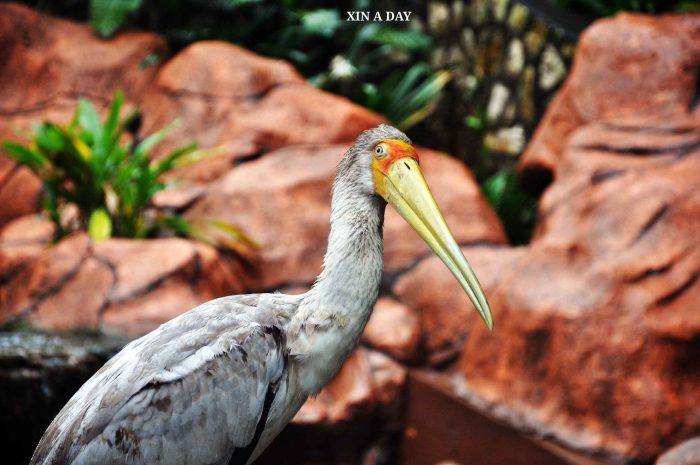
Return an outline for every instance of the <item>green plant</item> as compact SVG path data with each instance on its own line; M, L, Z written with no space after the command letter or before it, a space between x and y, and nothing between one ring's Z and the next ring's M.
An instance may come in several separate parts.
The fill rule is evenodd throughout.
M482 183L482 191L495 210L501 220L510 242L516 245L526 243L530 240L536 219L537 207L537 198L520 188L515 170L512 166L498 171Z
M478 153L475 162L475 171L483 193L496 212L504 227L507 236L511 244L517 245L529 242L535 225L537 212L537 198L520 187L517 174L510 157L499 162L498 157L489 148L486 143L489 127L486 113L483 108L475 108L473 114L465 118L464 123L470 132L472 139L476 141L475 148Z
M405 130L422 121L434 111L443 88L450 79L450 74L446 71L434 72L424 63L418 63L406 70L397 70L390 75L379 85L368 83L363 84L361 88L363 98L359 101L366 107L372 109L386 116L400 129Z
M430 37L411 26L390 26L386 23L344 21L340 13L370 9L368 0L352 0L340 2L335 9L330 9L313 0L290 0L283 2L256 0L220 0L213 2L198 0L156 0L152 2L133 0L118 2L111 0L90 0L91 24L96 33L104 37L112 35L122 26L131 22L147 27L142 21L145 14L158 32L162 33L178 46L204 39L221 39L240 44L259 53L291 61L313 84L325 90L345 96L384 115L402 129L407 129L428 116L433 110L449 77L446 71L433 72L425 63L410 66L430 44ZM196 9L198 13L195 18L184 13Z
M192 143L176 149L153 161L149 155L156 145L163 141L176 125L172 124L142 139L138 139L130 133L139 117L135 111L122 118L123 93L117 91L103 123L92 104L84 98L80 98L74 117L65 128L47 121L36 126L28 146L4 140L3 145L8 155L34 172L43 182L43 206L55 227L55 238L59 239L74 230L85 229L96 240L114 236L134 238L152 237L163 232L196 237L216 245L252 244L251 240L237 228L220 220L211 220L207 222L190 222L179 216L165 213L154 208L152 201L155 194L168 186L162 177L182 164L200 159L208 153L196 150L196 144ZM222 240L206 232L211 227L224 231L226 237Z
M396 11L406 6L396 0L337 0L331 8L322 0L83 0L64 2L50 2L46 0L22 0L48 12L84 20L88 17L95 33L101 37L109 37L126 27L150 30L164 36L175 51L197 41L206 40L221 40L235 43L260 54L290 61L313 84L323 89L346 97L362 105L376 102L372 108L406 130L431 112L442 93L442 86L448 75L444 70L422 75L414 84L413 91L424 85L420 98L409 103L402 101L387 102L391 97L381 95L388 86L381 85L390 79L399 81L412 75L412 65L424 61L424 53L431 44L431 38L418 29L413 21L392 23L347 21L346 11ZM152 55L142 66L160 58ZM403 102L410 109L397 111ZM407 119L407 115L416 114L415 118ZM415 106L422 99L423 106ZM411 20L419 15L417 10Z

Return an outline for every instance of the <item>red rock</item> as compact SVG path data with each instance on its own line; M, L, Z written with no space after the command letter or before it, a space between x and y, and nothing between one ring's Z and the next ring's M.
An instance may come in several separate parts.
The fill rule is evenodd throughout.
M344 145L298 146L277 150L235 168L210 188L205 196L186 212L189 218L220 218L242 226L250 236L261 244L260 251L251 259L253 268L246 277L248 289L273 289L288 283L310 283L320 270L328 233L330 209L330 191L337 164L348 146ZM503 243L505 239L500 224L481 195L472 177L460 163L434 151L421 149L421 162L427 180L458 242L463 243ZM391 274L400 270L429 250L420 239L400 217L387 208L385 233L386 271Z
M38 306L48 298L52 298L63 286L78 274L88 252L88 240L86 234L77 234L67 238L55 247L46 249L40 247L28 249L22 244L17 246L23 253L15 252L11 246L4 249L6 256L12 257L11 266L12 273L8 273L8 279L2 287L2 301L0 319L5 321L8 317L20 315L28 315L36 310ZM74 311L66 308L65 312Z
M27 168L17 166L14 162L0 155L0 228L15 218L30 212L34 212L39 208L41 183Z
M376 304L371 317L362 336L362 341L367 344L390 355L400 361L409 362L415 361L420 350L421 334L421 328L419 319L416 313L405 305L391 298L381 297Z
M421 338L423 346L425 362L431 366L441 366L456 359L462 351L465 343L474 328L483 325L476 313L469 299L445 265L434 255L419 262L417 266L399 277L391 290L399 299L417 312L421 322ZM491 290L503 279L502 270L508 270L508 275L513 274L513 270L503 266L504 261L511 257L524 255L525 249L516 249L481 247L462 248L491 301ZM500 324L497 317L496 325Z
M181 122L180 130L162 145L161 152L196 139L202 148L223 147L224 155L206 160L184 173L187 178L205 181L217 178L226 172L234 160L287 145L343 142L353 140L360 131L376 125L383 120L377 115L343 98L320 91L305 82L287 62L260 57L232 44L211 41L193 44L178 54L164 66L144 100L144 133L151 132L177 119Z
M93 330L97 330L100 315L107 303L105 292L114 281L114 277L110 269L98 261L92 258L88 258L83 261L75 274L69 274L65 276L65 282L60 282L61 286L46 296L36 301L36 308L30 315L30 320L35 326L54 330L73 330L77 328Z
M355 421L359 418L375 415L378 409L392 409L391 417L397 417L400 411L401 390L405 382L406 369L381 353L358 347L350 356L334 380L323 389L317 397L309 399L293 419L293 423L304 424L324 425L328 426ZM387 412L383 411L383 418L387 418Z
M128 299L121 300L110 303L108 308L104 312L101 328L108 333L115 333L128 335L132 337L137 337L152 331L165 322L193 308L209 299L203 298L195 292L191 285L182 278L171 278L153 289L141 294L137 294Z
M0 264L0 275L5 283L0 288L0 322L17 317L28 318L33 325L48 329L101 329L137 337L154 329L159 325L207 300L227 294L240 292L240 265L232 258L224 258L213 248L204 244L175 238L146 240L129 240L116 238L92 243L84 233L72 235L51 246L43 242L30 244L6 239L15 235L15 223L26 224L32 219L15 220L2 234L3 246Z
M448 319L447 312L464 296L434 258L425 261L397 281L394 291L404 302L423 312L427 353L443 347L453 348L465 341L460 366L469 395L502 419L617 462L650 463L670 445L700 434L698 341L700 337L700 316L697 312L700 238L700 113L691 110L695 79L688 78L700 64L698 41L688 42L700 32L700 15L653 17L623 15L599 22L583 35L571 76L551 108L523 162L528 169L549 163L556 176L540 202L540 215L534 240L524 249L485 248L468 251L494 310L495 330L490 334L473 312ZM548 149L554 157L546 160Z
M52 239L54 234L54 227L52 223L43 216L38 215L26 215L13 220L4 227L0 232L0 249L3 249L5 253L13 257L22 257L28 255L33 255L43 250Z
M143 66L144 59L153 54L163 54L166 50L165 42L155 35L142 32L125 32L109 40L99 39L93 34L88 25L42 15L24 6L13 4L2 4L0 8L0 52L4 65L0 71L0 114L5 114L39 110L52 105L60 96L74 99L83 94L98 99L109 100L117 89L122 89L129 100L138 102L159 66Z
M577 128L590 122L612 118L625 118L640 115L652 115L687 114L696 93L696 69L700 54L700 45L696 39L700 30L700 14L653 16L622 13L613 18L599 20L583 33L577 45L572 68L566 81L549 106L519 163L520 170L526 180L539 177L542 170L553 173L558 170L558 163L569 135Z
M177 238L155 240L138 240L115 238L110 240L96 242L93 247L94 253L97 258L115 271L116 280L110 292L110 300L115 303L129 298L133 296L146 293L160 282L165 279L180 272L190 276L195 266L196 254L194 247L189 241Z

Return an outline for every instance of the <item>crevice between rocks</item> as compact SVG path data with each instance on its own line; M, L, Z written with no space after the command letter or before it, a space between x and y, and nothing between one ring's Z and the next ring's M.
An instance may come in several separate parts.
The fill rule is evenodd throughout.
M695 111L700 103L700 67L697 67L695 71L695 84L693 94L688 104L688 111L691 112Z
M616 147L604 144L587 144L574 146L576 149L583 150L603 152L623 156L649 157L654 156L673 156L677 158L683 158L700 149L700 139L687 143L672 145L665 147L642 147L636 146L620 147Z
M697 282L700 277L700 272L695 271L682 284L675 289L657 299L656 302L657 306L662 307L670 304L677 299L688 290Z
M590 185L598 185L604 183L604 182L622 175L627 171L623 169L606 169L604 170L596 170L593 174L590 179Z
M665 203L654 212L647 221L643 224L638 233L636 237L632 242L632 244L636 243L643 238L646 234L650 232L653 227L662 220L669 210L671 206L667 203Z
M77 101L80 97L86 97L93 101L105 106L110 102L110 98L97 94L91 94L87 92L82 92L78 93L70 91L61 90L45 99L40 101L29 107L12 109L7 109L0 107L0 116L5 116L10 117L25 114L29 114L45 110L57 104L56 100L61 97Z
M86 251L77 264L62 277L52 286L48 288L31 295L32 302L18 312L18 316L22 318L26 317L33 313L45 300L57 294L77 276L84 264L90 257L90 248L89 245Z
M393 288L396 282L403 275L415 269L425 260L435 255L430 249L413 258L405 265L393 271L384 273L379 292L380 296L388 296L400 301L400 300L393 292ZM488 240L481 239L469 241L458 241L457 243L460 248L467 247L488 247L492 248L499 247L508 247L508 244L498 244Z
M109 289L113 289L117 286L119 279L116 267L112 262L105 257L100 256L93 251L92 257L99 263L106 267L110 271L112 278L112 282ZM104 320L104 314L112 302L109 296L109 290L104 295L103 301L97 311L97 328L101 328Z
M678 135L683 135L695 132L698 128L694 126L667 127L627 125L626 124L607 121L602 122L597 122L596 124L605 129L636 134L644 133L645 134Z
M278 88L283 86L304 84L304 82L297 82L290 81L286 82L276 82L254 94L228 95L219 95L184 89L173 89L162 86L158 88L166 95L175 99L182 98L186 98L201 99L210 102L218 100L237 101L257 102L265 98L269 93Z
M20 169L20 165L19 164L15 162L14 166L9 170L5 173L5 175L0 178L0 195L4 189L5 189L6 185L11 179L19 170Z

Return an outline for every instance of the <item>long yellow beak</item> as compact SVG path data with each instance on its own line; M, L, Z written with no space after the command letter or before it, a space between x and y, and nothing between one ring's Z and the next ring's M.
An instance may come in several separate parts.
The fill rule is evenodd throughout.
M485 295L477 278L455 240L441 213L427 184L416 160L409 157L404 157L394 161L385 175L375 163L374 172L375 189L404 219L432 249L457 279L489 329L493 329L493 317Z

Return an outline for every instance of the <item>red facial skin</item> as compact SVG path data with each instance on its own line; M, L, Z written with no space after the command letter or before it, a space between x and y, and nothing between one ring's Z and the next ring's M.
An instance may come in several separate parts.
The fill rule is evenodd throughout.
M383 174L387 175L390 167L397 160L406 157L412 158L419 162L419 157L414 147L410 144L404 141L397 139L389 139L382 141L379 145L383 145L387 154L381 158L375 157L375 162L377 167Z

